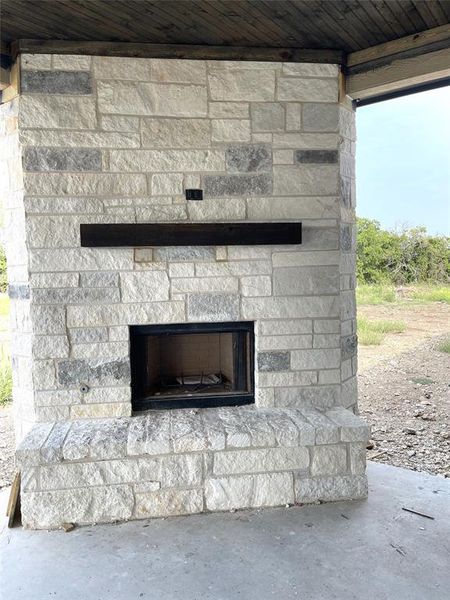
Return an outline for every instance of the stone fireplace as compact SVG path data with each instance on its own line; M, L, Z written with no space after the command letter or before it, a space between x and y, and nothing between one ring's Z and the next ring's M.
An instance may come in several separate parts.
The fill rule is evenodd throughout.
M339 95L339 70L337 65L122 58L51 55L21 55L21 98L1 107L3 127L2 160L6 172L7 252L12 313L14 405L24 525L37 528L57 527L63 522L85 523L365 497L365 441L369 431L357 415L356 368L354 190L354 113ZM203 235L212 224L267 226L266 238L235 238L213 238L205 245ZM269 237L271 224L302 224L301 240ZM172 225L171 243L153 243L142 224ZM187 244L176 227L195 224L200 236ZM127 240L122 246L114 232L126 224ZM92 231L104 241L84 242Z

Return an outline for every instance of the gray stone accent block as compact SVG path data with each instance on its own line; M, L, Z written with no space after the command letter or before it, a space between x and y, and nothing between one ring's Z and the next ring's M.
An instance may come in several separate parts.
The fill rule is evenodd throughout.
M290 370L290 352L287 351L283 352L259 352L257 358L258 371L262 372L285 371Z
M315 267L287 267L275 268L273 272L273 295L284 296L328 294L338 293L339 289L339 274L335 266L317 266Z
M24 155L24 169L27 171L33 171L37 172L44 171L102 171L102 156L101 151L97 149L75 148L49 148L41 147L39 148L27 148Z
M334 164L338 162L338 150L296 150L294 153L294 162L300 164Z
M225 158L227 170L244 173L250 172L269 171L272 167L272 158L270 150L266 145L260 144L252 145L238 145L227 147L225 154Z
M212 320L221 321L235 321L239 319L239 296L232 294L190 294L188 297L187 311L189 320L193 320L208 321Z
M28 70L22 72L21 81L21 91L27 93L58 94L73 94L86 95L92 93L92 85L90 73L81 71L36 71Z
M113 383L115 382L128 383L130 378L130 366L128 360L120 360L91 364L85 360L69 360L65 361L59 361L57 369L59 383L64 386L71 386L84 383Z
M30 298L30 286L27 284L8 284L8 295L10 299L19 300L25 300Z
M272 190L272 176L268 174L261 174L257 175L208 175L204 176L204 184L205 196L210 197L243 196L257 196L270 194Z
M346 252L351 252L353 247L353 229L352 225L348 224L341 224L340 233L340 243L341 251Z
M177 247L163 247L154 249L154 261L171 261L175 262L184 261L215 261L215 248L198 246L181 246Z
M341 338L341 355L342 361L344 361L355 356L357 352L358 340L357 335L352 335Z

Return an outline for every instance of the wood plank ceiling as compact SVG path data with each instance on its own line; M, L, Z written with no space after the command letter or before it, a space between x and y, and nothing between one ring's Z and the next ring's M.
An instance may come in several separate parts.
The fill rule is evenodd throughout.
M340 50L349 53L450 23L450 0L230 0L0 0L1 40L7 43L22 39L47 40L71 40L121 42L144 42L158 44L195 44L220 46L279 47Z

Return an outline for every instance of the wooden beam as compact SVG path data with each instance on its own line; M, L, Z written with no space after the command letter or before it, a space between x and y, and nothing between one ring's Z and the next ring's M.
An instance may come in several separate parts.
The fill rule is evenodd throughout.
M20 53L41 54L69 54L134 57L212 60L229 60L283 62L305 62L339 64L344 64L344 54L341 50L264 47L250 47L162 44L117 42L42 40L31 40L23 39L13 43L12 47L14 56Z
M450 46L450 24L446 24L438 27L423 31L419 33L401 38L362 50L348 54L346 62L348 73L352 73L352 68L358 65L366 64L366 66L374 61L389 57L391 61L393 56L407 52L416 51L422 54L426 52L439 50ZM369 71L372 67L368 66Z
M434 81L438 85L450 76L450 47L434 52L429 52L417 56L405 58L399 55L386 64L356 73L349 72L346 77L346 94L354 100L374 98L395 92L403 91L407 93L409 89L429 83L429 88Z
M271 245L300 244L302 240L302 225L299 221L294 223L211 223L171 224L80 224L81 247L136 247L169 246L212 246L235 245Z

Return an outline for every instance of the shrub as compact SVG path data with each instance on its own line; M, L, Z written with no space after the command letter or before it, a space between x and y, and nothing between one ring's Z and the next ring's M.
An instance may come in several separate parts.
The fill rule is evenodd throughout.
M357 223L358 239L357 250L357 278L359 283L404 285L414 283L450 283L450 238L443 236L428 236L424 227L419 227L407 229L397 232L382 230L378 221L362 218L358 218Z
M0 405L3 405L12 400L12 370L9 356L2 349L0 353Z
M2 246L0 244L0 292L2 293L6 292L7 288L7 277L6 262L6 258L4 250Z

